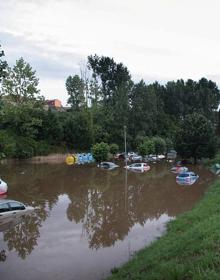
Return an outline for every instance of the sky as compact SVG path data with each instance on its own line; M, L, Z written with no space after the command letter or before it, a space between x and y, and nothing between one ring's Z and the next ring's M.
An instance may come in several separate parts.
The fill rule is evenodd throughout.
M138 82L142 78L147 84L157 81L164 84L168 81L188 78L196 80L205 77L214 81L220 86L220 35L219 31L220 21L220 1L215 0L107 0L0 0L0 43L5 53L5 58L12 67L21 56L36 70L36 75L39 79L39 88L46 99L60 99L65 106L68 96L65 87L65 82L68 76L80 74L80 66L86 63L88 55L112 56L117 63L121 62L128 67L134 81Z

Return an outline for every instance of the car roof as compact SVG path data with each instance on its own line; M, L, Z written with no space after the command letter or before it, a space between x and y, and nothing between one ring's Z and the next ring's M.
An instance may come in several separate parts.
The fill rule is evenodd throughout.
M14 202L21 203L24 204L21 202L9 199L0 199L0 204Z

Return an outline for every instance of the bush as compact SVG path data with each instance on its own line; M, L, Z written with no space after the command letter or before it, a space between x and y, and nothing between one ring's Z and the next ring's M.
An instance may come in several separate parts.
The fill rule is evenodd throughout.
M19 137L16 142L16 152L15 157L21 159L25 159L30 158L34 156L34 154L36 147L36 141L31 138L29 138Z
M110 145L109 148L110 153L114 155L119 151L119 146L116 144L114 143Z
M164 154L166 150L166 143L164 139L160 137L153 137L152 139L154 143L155 149L155 151L156 155L160 154Z
M37 155L48 155L50 152L51 148L49 144L44 141L40 141L36 143L34 154Z
M106 143L102 142L100 143L96 143L96 144L92 146L92 152L94 159L98 162L104 161L107 160L109 151L109 145Z
M1 130L0 133L0 158L11 157L13 157L15 155L16 151L16 144L14 139L13 136L10 136L7 131L3 130Z
M154 154L155 152L155 148L154 141L153 141L149 139L147 140L145 140L141 145L140 143L137 149L139 154L143 156L151 154Z

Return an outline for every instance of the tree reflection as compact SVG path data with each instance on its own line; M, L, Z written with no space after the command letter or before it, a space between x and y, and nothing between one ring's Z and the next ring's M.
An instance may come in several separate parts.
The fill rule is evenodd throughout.
M71 167L63 165L63 166L40 165L36 166L29 165L25 165L26 170L20 175L21 167L19 164L19 170L13 167L12 177L10 183L13 187L10 193L10 198L23 202L36 208L34 214L25 218L13 228L3 233L5 242L7 242L9 250L15 250L22 259L26 258L33 250L37 245L40 234L40 228L49 215L50 212L57 203L60 195L67 194L70 202L66 210L66 215L69 221L74 221L77 223L82 223L82 232L88 240L90 248L99 249L97 248L112 246L118 240L123 240L130 230L137 223L144 226L146 220L157 219L165 212L168 216L173 216L184 211L198 199L198 194L201 194L201 190L195 188L194 193L180 191L176 188L175 177L170 176L169 169L166 165L157 165L148 172L142 174L127 172L122 168L113 171L101 170L95 167L89 166L77 166ZM2 258L4 261L4 254Z
M6 261L7 256L6 255L6 251L5 250L1 250L0 253L0 262L2 262Z
M46 212L44 208L38 208L35 212L30 215L25 215L27 216L22 217L21 222L14 227L10 230L6 231L4 234L4 239L7 243L9 251L10 250L15 250L22 259L25 259L27 255L29 255L37 244L37 240L40 236L39 228L41 227L43 221L47 218L48 215L47 210Z
M165 212L168 216L173 217L187 209L189 204L193 204L193 200L196 200L198 194L195 190L196 197L181 191L175 186L175 177L170 176L169 169L166 165L157 165L149 172L144 174L128 173L128 178L123 176L126 174L122 168L118 176L112 176L111 172L101 173L99 171L89 174L86 181L82 179L80 184L68 193L70 201L71 201L67 209L67 216L69 220L82 223L83 228L83 232L88 240L90 248L99 249L97 248L112 246L118 240L123 240L133 226L137 223L143 226L147 220L157 219Z

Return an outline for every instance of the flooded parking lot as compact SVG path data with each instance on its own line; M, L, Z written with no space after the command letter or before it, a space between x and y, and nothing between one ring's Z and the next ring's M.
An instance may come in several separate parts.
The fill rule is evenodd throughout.
M0 274L3 279L61 279L65 280L80 279L102 279L110 274L112 268L119 266L130 259L136 251L149 244L164 232L166 222L178 215L192 208L195 203L201 198L215 176L202 167L188 167L199 175L199 180L191 186L181 186L177 184L175 179L176 175L170 172L171 165L166 163L151 164L151 169L143 173L135 173L131 171L127 171L121 166L113 170L101 170L94 165L68 166L63 163L51 164L20 163L0 164L0 177L8 183L9 190L7 198L17 200L36 208L31 215L20 217L13 222L7 224L0 228Z

